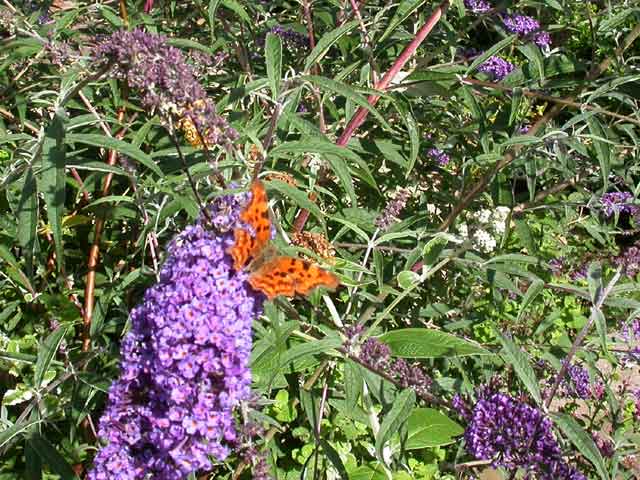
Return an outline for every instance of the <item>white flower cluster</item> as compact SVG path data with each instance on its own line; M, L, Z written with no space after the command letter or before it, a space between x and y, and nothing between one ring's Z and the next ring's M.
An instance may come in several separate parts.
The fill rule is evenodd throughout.
M499 206L492 210L484 209L475 212L471 214L468 220L474 226L470 235L468 223L462 223L458 225L458 234L464 238L469 238L475 248L485 253L489 253L495 250L497 246L496 238L504 234L506 227L506 220L510 211L509 207L503 206Z

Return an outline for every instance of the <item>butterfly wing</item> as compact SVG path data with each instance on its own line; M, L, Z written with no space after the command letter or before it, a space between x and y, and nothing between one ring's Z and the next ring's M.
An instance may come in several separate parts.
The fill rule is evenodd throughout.
M249 276L249 282L254 289L262 291L270 299L280 295L292 297L296 294L307 295L316 287L323 286L332 289L338 288L340 282L335 275L309 262L296 258L280 256L267 261L256 271Z
M248 262L250 258L256 258L264 248L270 239L271 229L271 223L268 211L268 202L266 192L264 186L261 181L255 180L251 186L252 198L240 215L240 219L254 230L254 232L249 232L242 228L235 228L234 233L235 243L228 251L234 262L234 268L238 270L242 269Z

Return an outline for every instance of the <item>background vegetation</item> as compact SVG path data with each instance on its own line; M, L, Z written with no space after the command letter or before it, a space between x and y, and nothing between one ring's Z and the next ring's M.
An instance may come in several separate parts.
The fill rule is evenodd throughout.
M281 250L318 259L341 278L340 290L266 303L264 315L254 321L253 383L256 399L237 418L259 425L250 456L236 452L196 478L249 478L261 454L274 478L416 479L489 478L590 478L640 478L640 236L639 7L632 1L527 0L501 3L357 0L243 1L3 1L0 5L0 394L0 478L85 478L101 442L95 436L111 382L119 376L120 344L130 326L129 313L158 277L169 241L197 218L201 205L221 194L220 179L244 189L257 168L268 189ZM237 138L200 147L198 137L173 130L166 113L149 107L139 86L96 59L95 47L114 33L136 29L167 36L169 44L180 49L217 111L237 131ZM528 414L536 435L547 426L561 453L525 460L535 437L508 431ZM514 14L538 20L539 29L509 28ZM549 458L571 471L550 473Z

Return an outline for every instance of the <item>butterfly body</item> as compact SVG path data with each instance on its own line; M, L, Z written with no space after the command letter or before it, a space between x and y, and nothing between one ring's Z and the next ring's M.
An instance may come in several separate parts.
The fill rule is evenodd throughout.
M271 234L271 221L268 210L268 201L264 185L259 180L255 180L251 186L252 197L240 216L240 220L245 224L247 228L235 228L234 233L235 243L228 251L233 260L235 270L240 271L248 265L252 271L249 276L249 284L256 290L262 291L270 299L280 295L292 297L297 294L307 295L314 289L320 285L335 290L339 285L339 280L334 274L325 270L310 262L297 258L285 256L277 256L270 258L266 254Z

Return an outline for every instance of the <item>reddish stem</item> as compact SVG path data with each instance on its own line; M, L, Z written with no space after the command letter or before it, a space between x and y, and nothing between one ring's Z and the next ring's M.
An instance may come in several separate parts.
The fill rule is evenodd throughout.
M428 35L447 9L449 4L448 0L444 0L435 10L431 16L427 21L420 29L412 41L403 51L392 66L380 81L376 83L375 90L385 91L395 77L414 54L418 48ZM369 112L366 108L360 107L351 119L336 144L340 146L345 146L358 128L359 128L366 118ZM377 95L371 95L368 99L369 105L374 106L381 96Z

